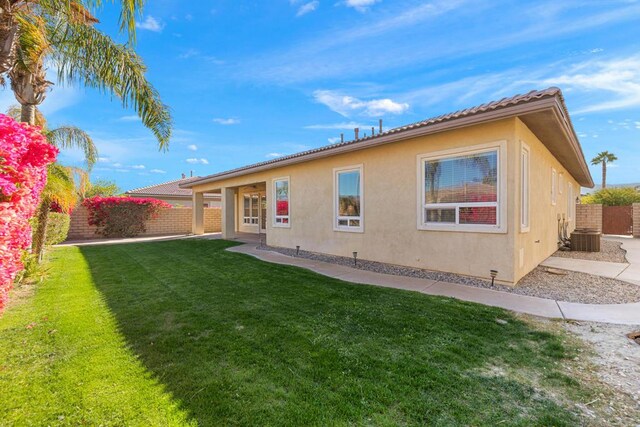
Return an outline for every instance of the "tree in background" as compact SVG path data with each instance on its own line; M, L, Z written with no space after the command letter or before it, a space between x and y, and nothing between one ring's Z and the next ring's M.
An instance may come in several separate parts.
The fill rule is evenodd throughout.
M601 204L605 206L626 206L631 205L634 203L640 203L640 192L634 188L630 187L624 187L620 188L610 188L602 189L589 195L582 197L581 202L585 204Z
M86 187L81 192L80 197L82 200L98 196L103 197L109 197L116 196L122 193L121 189L117 185L114 181L106 180L97 180L93 182L88 182Z
M607 164L613 162L617 160L617 158L614 154L607 151L599 152L598 155L591 160L591 164L594 165L602 164L602 189L606 188Z

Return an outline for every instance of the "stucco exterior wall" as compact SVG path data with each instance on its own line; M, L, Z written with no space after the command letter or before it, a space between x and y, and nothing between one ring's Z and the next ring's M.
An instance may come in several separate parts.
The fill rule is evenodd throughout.
M518 153L514 167L518 170L511 193L515 200L514 215L511 219L516 228L515 239L514 276L516 282L529 272L545 259L556 251L558 246L558 218L569 220L568 233L575 229L575 201L579 194L580 187L576 181L535 135L517 118L516 125L517 143L513 145ZM530 153L530 183L529 187L530 201L530 224L529 231L521 230L521 196L520 173L521 163L519 155L523 143L529 147ZM552 169L556 170L556 203L552 203Z
M266 183L267 201L267 243L274 246L291 247L298 245L305 250L351 257L353 251L358 251L358 258L488 278L490 269L498 270L498 281L513 282L516 276L514 258L515 232L515 207L516 169L519 149L514 149L517 140L515 118L407 140L266 171L197 186L192 191L204 192L225 187L237 187L258 183ZM504 175L508 190L502 195L506 206L506 231L497 233L436 231L417 230L418 214L418 155L458 148L463 148L505 140L506 158ZM333 231L334 168L362 164L364 185L363 203L364 233ZM285 176L290 177L290 228L273 227L272 179ZM242 197L239 193L237 207Z
M602 230L603 206L600 204L581 204L576 206L576 228L584 228L595 229L601 232Z
M170 209L162 209L158 217L149 221L146 226L147 230L143 235L151 236L156 235L187 234L191 233L192 221L192 208L172 208ZM78 206L72 213L67 240L95 239L102 237L95 233L96 227L88 225L88 212L86 208L82 206ZM205 232L219 232L221 228L221 217L220 208L204 208L204 220Z

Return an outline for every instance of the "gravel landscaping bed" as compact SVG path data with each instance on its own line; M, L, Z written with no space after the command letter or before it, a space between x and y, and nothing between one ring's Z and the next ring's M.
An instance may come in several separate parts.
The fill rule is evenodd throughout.
M538 267L522 279L515 288L498 284L492 285L489 281L455 274L401 266L366 260L358 260L355 267L352 258L302 251L297 256L295 249L266 246L262 245L257 249L277 252L285 255L341 265L368 271L394 275L420 278L509 292L518 294L578 303L599 304L607 304L630 303L640 301L640 286L633 285L625 282L578 272L560 271L564 274L552 274L547 272L548 268L544 267Z
M567 258L580 259L598 261L602 261L623 263L627 263L625 250L621 248L622 243L620 242L602 239L601 242L601 252L564 251L558 251L553 254L553 256Z

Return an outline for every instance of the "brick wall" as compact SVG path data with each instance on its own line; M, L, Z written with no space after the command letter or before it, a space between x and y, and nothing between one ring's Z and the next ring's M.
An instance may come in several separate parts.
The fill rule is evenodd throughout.
M576 207L576 228L584 228L597 229L598 231L602 231L602 204L577 204Z
M192 208L176 208L164 209L159 213L158 218L148 221L146 226L147 230L144 235L151 236L156 235L187 234L191 233L192 221ZM88 225L87 221L88 217L88 213L86 208L82 206L78 206L71 215L70 228L68 236L68 240L90 239L100 238L102 236L95 234L95 227ZM221 231L221 208L204 208L204 224L205 232L217 232Z
M633 206L633 233L634 237L640 237L640 203L634 203Z

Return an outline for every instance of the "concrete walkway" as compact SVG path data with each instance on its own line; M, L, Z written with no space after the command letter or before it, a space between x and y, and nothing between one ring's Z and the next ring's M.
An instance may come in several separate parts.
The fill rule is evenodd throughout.
M301 258L292 257L275 252L256 249L254 245L246 244L226 249L232 252L246 254L268 262L305 268L326 276L354 283L374 285L419 292L425 294L452 297L458 299L543 317L635 325L640 325L640 303L603 305L571 303L481 288L431 280L371 272L334 264Z
M66 241L54 246L86 246L103 245L124 244L133 243L152 242L185 239L218 239L221 237L221 233L207 233L202 235L182 234L171 235L151 236L147 236L128 238L104 238L94 239L74 240Z
M620 237L606 237L607 240L617 241L622 243L622 249L626 250L626 256L628 263L621 263L598 261L594 261L551 256L541 263L542 266L585 273L619 280L640 286L640 239Z

